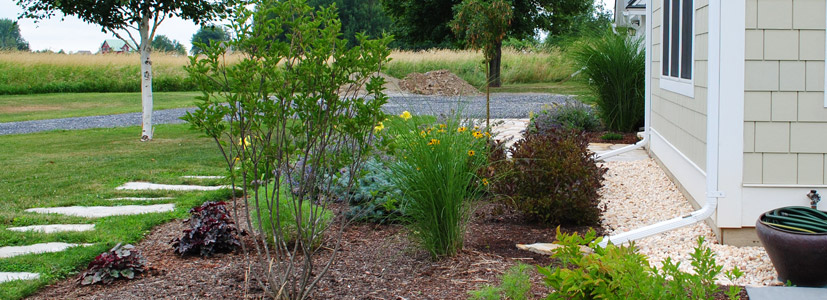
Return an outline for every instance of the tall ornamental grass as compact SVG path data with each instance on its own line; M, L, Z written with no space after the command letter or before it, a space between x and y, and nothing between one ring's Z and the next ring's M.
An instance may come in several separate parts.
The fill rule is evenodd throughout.
M645 56L641 46L641 40L609 32L597 38L587 40L576 46L572 56L578 64L584 68L583 74L588 78L600 118L607 129L612 131L633 132L643 125L644 118L645 70Z
M434 258L453 256L462 248L465 230L470 214L470 202L487 184L487 179L476 177L476 171L487 163L486 133L477 128L462 122L458 114L440 123L424 123L411 118L408 112L396 117L405 122L394 121L390 123L403 128L394 138L398 147L396 154L398 162L391 166L392 180L403 192L410 202L408 209L410 227L414 235Z

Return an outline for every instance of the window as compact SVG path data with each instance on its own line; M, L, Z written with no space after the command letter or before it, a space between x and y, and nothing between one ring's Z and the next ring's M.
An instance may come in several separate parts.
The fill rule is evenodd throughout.
M661 88L688 96L694 96L693 69L694 60L693 54L694 0L663 0L662 47L662 67L660 84Z

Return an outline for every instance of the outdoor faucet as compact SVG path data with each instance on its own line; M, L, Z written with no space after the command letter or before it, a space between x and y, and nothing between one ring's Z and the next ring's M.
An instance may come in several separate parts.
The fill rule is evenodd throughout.
M818 194L817 190L811 190L810 193L807 194L807 196L811 201L810 206L811 204L811 208L816 209L818 204L821 200L821 196Z

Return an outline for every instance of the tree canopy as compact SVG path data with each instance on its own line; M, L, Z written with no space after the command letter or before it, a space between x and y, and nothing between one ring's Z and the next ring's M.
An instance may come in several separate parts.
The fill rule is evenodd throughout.
M18 50L29 51L29 44L25 41L21 35L19 27L16 21L8 19L0 19L0 50Z
M436 47L451 48L459 46L463 41L453 34L449 24L454 17L454 7L462 2L461 0L382 0L384 7L395 23L394 33L400 42L399 47L416 49ZM594 0L509 0L513 13L513 17L507 31L507 36L519 39L529 38L535 35L538 30L547 31L551 35L564 34L571 31L579 18L593 11Z
M173 53L186 56L187 52L183 44L176 40L171 40L167 37L163 35L156 35L151 44L153 50L161 52Z
M348 40L348 46L351 47L358 44L356 33L364 33L373 38L379 37L386 32L390 33L392 22L390 18L386 13L382 5L379 0L309 0L308 4L314 8L325 7L335 4L338 9L338 13L342 24L342 29L343 37Z
M229 40L229 36L223 27L219 26L202 26L192 37L191 42L193 45L191 51L192 55L201 54L201 48L195 44L200 43L210 46L214 41L220 42Z

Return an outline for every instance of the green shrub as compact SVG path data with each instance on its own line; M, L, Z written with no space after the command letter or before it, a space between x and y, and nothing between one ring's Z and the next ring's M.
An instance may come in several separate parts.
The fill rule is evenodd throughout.
M530 133L546 134L552 128L560 128L568 130L586 131L590 132L598 130L601 126L600 121L594 113L592 107L577 101L567 101L561 104L555 103L549 109L545 109L531 118L528 129Z
M664 261L661 269L650 266L646 256L638 253L634 246L621 246L609 245L604 248L597 246L600 241L592 229L583 237L561 233L557 228L558 243L564 247L556 249L552 257L559 260L563 266L557 268L541 267L537 270L545 276L544 282L556 292L550 294L547 299L714 299L714 293L718 291L718 287L715 283L716 276L720 275L723 267L716 264L713 253L709 247L705 246L703 237L699 237L695 251L690 255L694 273L683 272L678 269L679 264L673 263L669 257ZM724 293L731 299L738 299L739 287L732 287ZM723 274L732 280L741 276L741 272L736 268ZM583 253L579 245L588 245L594 252Z
M410 217L410 226L414 235L430 253L435 258L454 255L462 248L466 225L470 216L470 199L476 196L483 185L487 185L487 179L478 180L476 173L487 161L485 134L461 122L458 114L439 124L420 123L404 114L398 118L407 119L396 138L399 149L396 154L397 163L391 166L391 181L399 187L410 201L407 211Z
M598 166L588 148L588 139L585 133L551 128L546 135L529 135L514 144L511 150L512 156L510 169L495 186L498 192L509 196L509 203L519 210L531 220L550 225L598 225L601 211L598 207L598 190L602 185L602 180L606 169Z
M308 200L301 201L301 220L297 218L299 210L296 209L296 201L286 201L281 201L257 205L250 205L250 217L256 229L260 223L265 236L271 245L275 245L275 243L284 242L288 244L297 244L301 231L301 244L316 246L321 243L323 236L333 217L333 213L328 209L322 206L314 205ZM289 189L287 184L283 184L280 192L282 192L281 199L290 199L287 192ZM276 233L281 232L281 239L276 239ZM276 189L269 188L271 191ZM302 226L300 229L297 224Z
M381 161L373 157L364 162L362 171L352 184L354 185L348 194L347 187L351 179L349 172L343 172L337 180L333 191L337 199L348 202L349 208L346 217L352 220L379 223L400 221L406 214L408 203L403 196L401 190L390 181L390 171Z
M609 132L604 134L599 138L602 140L612 141L615 140L619 140L623 139L623 135L619 133L611 132Z
M633 132L643 125L644 117L645 71L645 56L642 50L640 39L632 39L625 35L620 35L607 31L603 36L586 41L576 46L573 55L576 62L585 68L583 74L590 80L590 88L594 95L600 117L607 129L622 132Z

